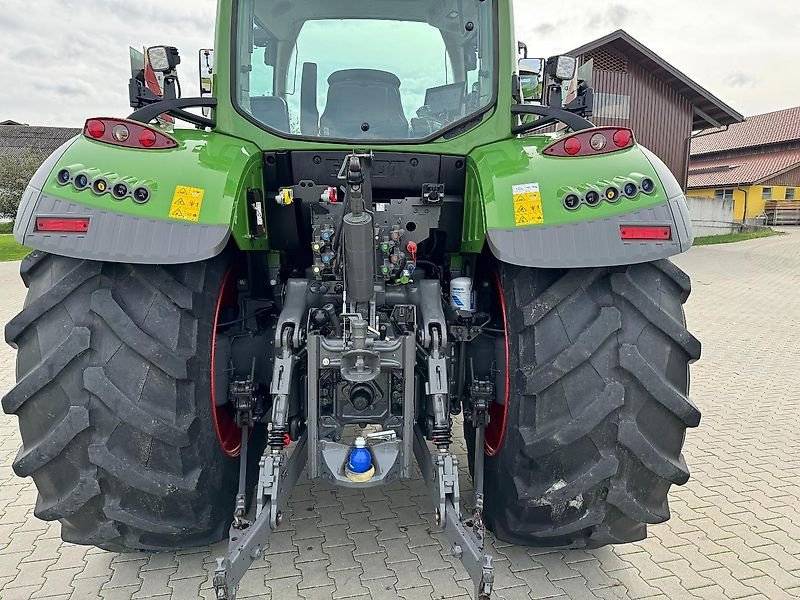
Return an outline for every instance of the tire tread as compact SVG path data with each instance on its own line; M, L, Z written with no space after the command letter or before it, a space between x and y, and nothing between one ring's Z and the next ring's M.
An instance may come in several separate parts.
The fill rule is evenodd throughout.
M681 451L684 429L698 426L701 413L688 397L688 379L680 367L700 358L700 342L686 329L682 306L690 295L691 281L679 268L668 261L615 268L574 269L558 274L499 264L509 319L509 340L512 344L512 395L505 438L498 454L486 458L486 521L500 540L516 544L553 547L592 547L643 540L647 524L663 523L670 517L666 493L671 484L683 485L690 475ZM593 399L567 402L568 393L594 388ZM653 419L656 414L662 422L644 427L640 420ZM664 439L654 439L656 432L668 432ZM565 335L552 337L549 332L562 330ZM539 365L533 356L549 357Z

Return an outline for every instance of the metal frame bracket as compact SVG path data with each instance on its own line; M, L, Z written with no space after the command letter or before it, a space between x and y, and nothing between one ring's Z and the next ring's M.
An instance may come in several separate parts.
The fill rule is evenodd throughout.
M232 524L229 534L229 550L227 556L217 558L217 566L213 578L213 584L217 600L235 600L238 585L254 561L262 557L272 531L281 525L282 513L303 470L307 461L307 434L303 434L290 455L285 452L274 453L267 449L260 462L259 482L257 489L257 512L255 520L241 529Z
M460 560L471 577L475 585L475 600L490 600L494 584L493 557L483 552L485 535L482 522L478 523L472 518L462 519L460 511L460 490L458 476L458 459L449 452L432 452L427 443L423 432L417 426L414 438L414 452L434 504L437 525L442 529L452 546L452 554Z

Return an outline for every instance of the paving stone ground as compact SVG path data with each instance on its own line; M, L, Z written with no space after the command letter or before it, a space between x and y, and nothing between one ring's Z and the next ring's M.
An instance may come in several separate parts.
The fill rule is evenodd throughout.
M800 598L800 254L800 230L782 237L694 249L676 261L693 276L695 289L686 311L690 325L704 343L703 359L693 367L693 398L704 412L702 426L689 432L685 452L693 477L685 487L671 491L672 521L650 529L650 538L638 544L591 551L550 552L492 543L500 597L508 599L765 599ZM459 563L446 555L440 535L432 534L432 520L420 479L369 492L338 490L305 481L296 489L287 525L273 539L269 554L248 573L240 589L240 598L462 599L468 598L469 579ZM19 446L16 419L0 414L0 598L7 600L34 598L65 599L212 598L210 575L225 545L177 553L119 555L60 542L58 524L40 522L32 514L36 494L32 481L16 478L10 466ZM20 307L25 293L17 275L18 263L0 264L0 323L5 323ZM0 396L13 384L14 351L4 345L0 349ZM463 486L469 490L469 479L462 473Z

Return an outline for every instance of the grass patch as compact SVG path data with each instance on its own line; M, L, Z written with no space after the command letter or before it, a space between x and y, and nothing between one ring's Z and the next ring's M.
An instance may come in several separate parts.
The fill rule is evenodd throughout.
M732 243L755 239L764 238L782 235L784 233L768 229L764 229L747 232L698 237L694 239L694 246L700 246Z
M13 231L13 227L14 223L12 222L0 222L0 234L11 234Z
M0 236L0 262L20 260L30 253L30 249L18 244L12 235L5 234Z

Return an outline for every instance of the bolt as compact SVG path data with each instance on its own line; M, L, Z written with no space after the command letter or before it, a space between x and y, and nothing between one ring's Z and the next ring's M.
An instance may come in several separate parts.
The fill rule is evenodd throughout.
M435 509L435 522L436 526L441 526L441 514L439 508Z
M279 528L282 525L283 521L283 513L279 511L276 515L276 524Z
M327 367L330 366L331 362L330 358L328 358L326 357L322 359L322 362L323 366Z

